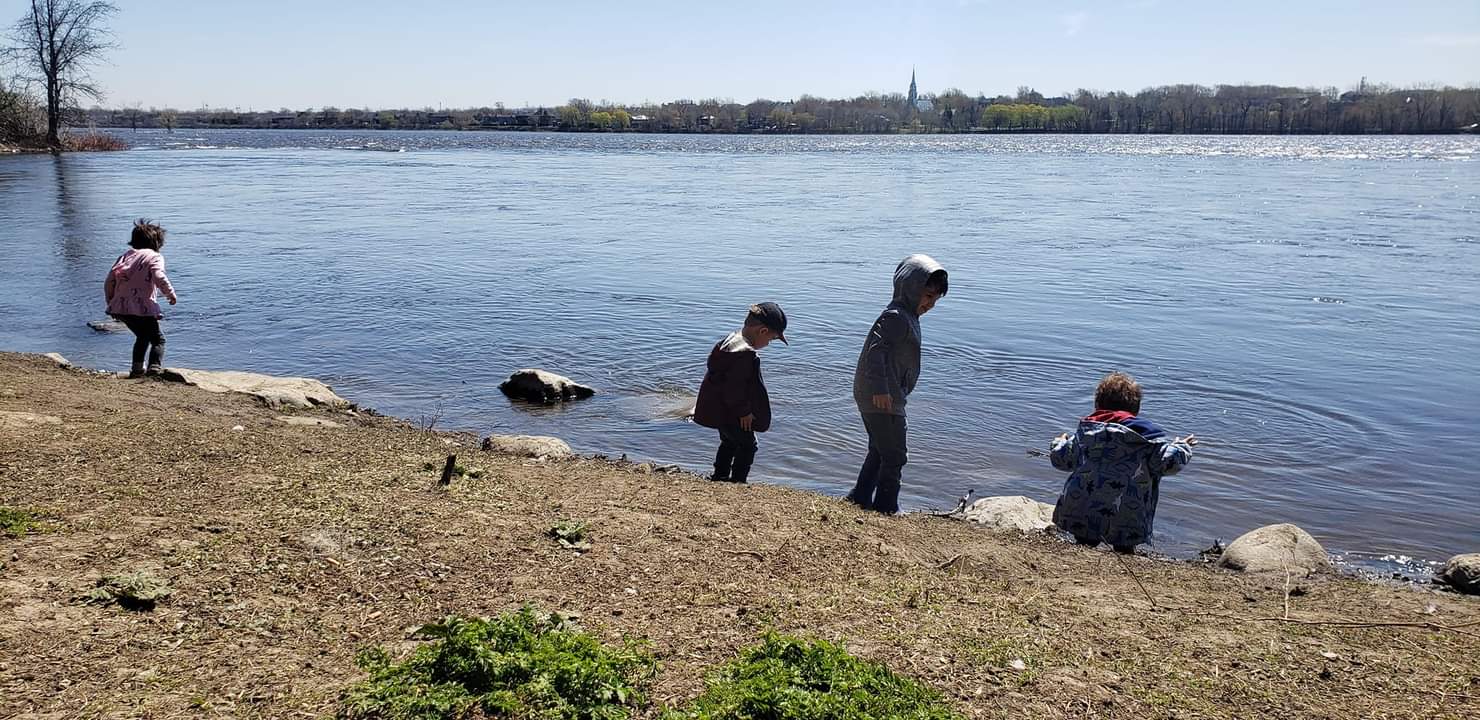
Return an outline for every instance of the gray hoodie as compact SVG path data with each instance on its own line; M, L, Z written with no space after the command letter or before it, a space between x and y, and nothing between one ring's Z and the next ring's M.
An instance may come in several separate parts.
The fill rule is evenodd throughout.
M872 395L889 393L894 404L890 414L905 416L907 397L914 388L920 372L921 329L916 311L929 276L936 271L944 271L944 267L928 255L914 254L901 261L895 270L893 299L873 325L858 359L855 373L853 393L860 411L864 413L884 413L873 406Z

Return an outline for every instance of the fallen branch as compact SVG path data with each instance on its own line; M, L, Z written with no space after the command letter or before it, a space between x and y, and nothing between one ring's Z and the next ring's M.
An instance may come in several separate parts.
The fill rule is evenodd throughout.
M955 564L959 560L965 557L965 554L958 554L935 566L937 570L943 570Z
M1130 576L1154 609L1160 608L1156 601L1123 558L1119 552L1112 552L1113 556L1119 561L1121 565Z

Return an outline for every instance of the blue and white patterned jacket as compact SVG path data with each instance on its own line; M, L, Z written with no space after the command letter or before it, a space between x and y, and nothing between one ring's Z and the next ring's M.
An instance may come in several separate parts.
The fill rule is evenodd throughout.
M1148 420L1132 418L1121 422L1082 421L1073 435L1052 444L1050 458L1054 467L1070 473L1052 514L1055 525L1083 540L1100 541L1118 547L1133 546L1147 541L1152 533L1161 477L1177 473L1191 458L1191 447L1185 443L1166 440L1164 430Z

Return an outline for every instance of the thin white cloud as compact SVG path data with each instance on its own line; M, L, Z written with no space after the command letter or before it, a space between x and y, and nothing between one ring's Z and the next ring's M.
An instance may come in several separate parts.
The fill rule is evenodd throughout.
M1066 36L1071 37L1075 36L1084 30L1090 18L1089 13L1083 11L1060 15L1060 22L1063 24Z
M1463 34L1443 33L1436 33L1421 36L1416 39L1419 44L1427 46L1451 48L1460 47L1473 47L1480 46L1480 33Z

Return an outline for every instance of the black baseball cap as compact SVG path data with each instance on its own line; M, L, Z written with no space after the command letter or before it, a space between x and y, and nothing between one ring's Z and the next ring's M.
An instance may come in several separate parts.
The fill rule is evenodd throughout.
M776 333L778 339L789 345L784 333L787 326L787 318L781 307L777 304L772 302L764 302L750 306L750 319L761 324Z

